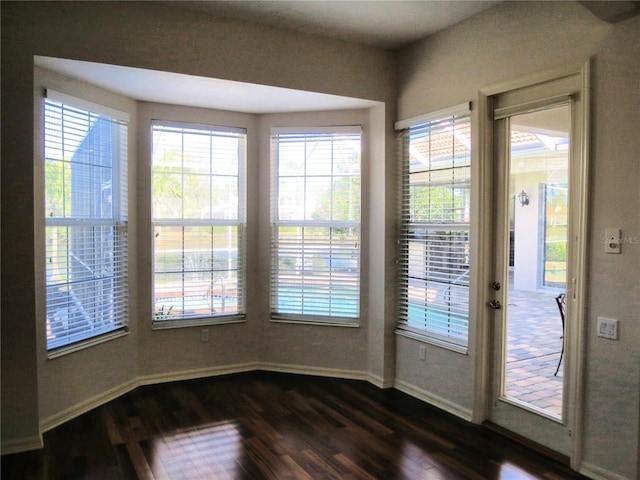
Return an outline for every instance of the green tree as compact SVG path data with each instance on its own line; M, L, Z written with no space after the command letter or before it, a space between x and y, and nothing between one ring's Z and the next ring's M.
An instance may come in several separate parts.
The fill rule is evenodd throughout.
M360 217L360 196L361 186L360 177L342 176L335 180L331 188L324 193L319 200L315 209L311 216L313 220L359 221Z
M414 221L432 222L437 223L459 222L464 221L468 198L469 191L465 188L459 188L444 186L440 186L430 187L422 185L413 185L410 190L410 200L411 216Z

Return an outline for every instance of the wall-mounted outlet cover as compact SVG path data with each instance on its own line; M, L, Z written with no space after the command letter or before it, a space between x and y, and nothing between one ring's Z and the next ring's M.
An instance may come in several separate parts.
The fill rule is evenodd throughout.
M621 253L621 230L618 228L605 228L605 253L616 254Z
M618 319L613 319L601 317L598 317L597 322L597 336L613 340L618 340Z
M426 346L424 345L420 345L419 348L419 359L422 360L426 360Z

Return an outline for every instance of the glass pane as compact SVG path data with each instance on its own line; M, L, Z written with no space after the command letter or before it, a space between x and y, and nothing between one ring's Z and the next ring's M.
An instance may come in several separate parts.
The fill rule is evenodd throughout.
M544 204L544 224L543 233L544 237L543 264L543 286L548 287L565 288L567 271L568 205L568 185L564 183L547 183L542 186L542 196Z
M330 175L332 171L333 153L333 144L331 135L327 135L326 137L319 136L309 138L306 144L306 175Z
M359 313L359 228L319 228L297 227L278 227L277 249L275 255L278 260L273 307L275 312L282 313L329 316L357 317Z
M408 280L407 289L408 300L405 312L409 326L425 329L440 335L465 338L468 324L469 294L469 238L468 231L435 231L421 228L414 230L408 244L407 276Z
M214 176L212 179L212 218L221 219L238 219L238 178L234 176Z
M510 174L509 179L510 205L509 232L510 244L506 342L504 395L530 408L541 410L550 415L562 418L563 365L559 363L563 345L563 319L555 298L566 290L566 268L568 201L570 107L563 106L532 113L515 116L510 119Z
M334 178L332 187L331 206L331 219L339 221L360 221L360 177L343 176ZM327 198L322 200L326 202Z
M287 139L287 136L280 136L278 140L278 177L300 176L305 174L305 145L303 141L297 140Z
M278 179L278 220L304 220L305 193L305 177L282 177Z
M239 173L239 158L241 154L239 138L237 134L225 136L216 135L212 137L212 162L213 160L212 170L212 174L237 176Z
M77 227L46 227L47 245L46 251L47 259L46 281L47 285L47 330L48 348L53 348L91 337L122 326L118 304L124 301L117 293L118 273L115 262L118 255L114 242L115 228L111 226L81 226Z
M304 199L305 211L304 219L307 220L326 221L332 219L331 202L332 200L331 177L307 177L305 180L305 195Z
M238 246L238 228L234 226L211 227L207 226L179 227L155 227L154 260L154 321L184 318L194 318L239 313L241 306L238 300L238 273L239 269Z
M182 173L184 185L183 196L184 200L183 207L183 214L182 218L187 219L207 219L211 218L211 176L205 175Z
M178 219L182 218L183 202L183 194L182 177L181 173L170 173L164 170L153 171L153 198L152 203L153 217L157 219Z
M182 135L180 131L170 130L155 126L153 130L153 167L154 173L162 171L171 172L179 172L182 168Z
M155 125L153 137L153 219L239 219L240 169L244 145L243 134L211 130L205 127L176 127Z
M202 133L185 133L183 137L183 165L182 167L184 172L193 174L197 173L204 174L211 174L211 140L208 132Z

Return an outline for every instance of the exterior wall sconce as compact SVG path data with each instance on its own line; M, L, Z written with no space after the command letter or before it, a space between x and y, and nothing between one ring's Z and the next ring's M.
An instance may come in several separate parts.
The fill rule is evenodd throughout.
M524 190L522 190L517 196L520 202L522 207L529 205L530 201L529 197L528 196Z

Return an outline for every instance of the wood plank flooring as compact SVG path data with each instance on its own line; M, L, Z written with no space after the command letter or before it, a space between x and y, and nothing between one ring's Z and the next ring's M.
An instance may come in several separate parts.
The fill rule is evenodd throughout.
M583 478L550 459L485 428L466 423L393 389L381 390L366 382L259 372L142 387L44 434L44 449L2 457L2 479L75 479L242 479L372 479L379 480L402 479L453 480L530 479L558 480Z

